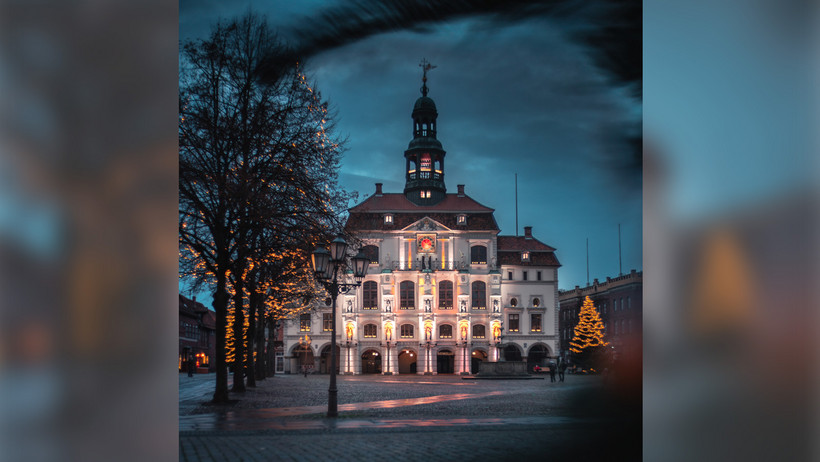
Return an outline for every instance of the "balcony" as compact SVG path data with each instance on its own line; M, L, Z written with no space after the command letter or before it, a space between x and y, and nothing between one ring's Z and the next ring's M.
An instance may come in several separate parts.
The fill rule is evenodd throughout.
M382 265L382 269L390 269L394 271L422 271L422 264L418 261L392 261L386 265ZM446 260L442 261L438 261L434 260L430 269L433 271L443 271L464 270L468 269L468 265L463 262L457 261L450 261Z

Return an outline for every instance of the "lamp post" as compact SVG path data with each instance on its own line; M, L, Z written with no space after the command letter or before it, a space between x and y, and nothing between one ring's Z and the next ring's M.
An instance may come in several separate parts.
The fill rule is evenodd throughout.
M304 376L307 377L308 368L306 361L307 357L307 353L310 349L311 344L312 340L307 334L303 337L299 337L299 342L300 348L303 352L303 361L302 365Z
M328 417L338 417L337 404L336 369L337 358L336 353L336 303L337 295L341 293L348 293L353 289L361 285L369 264L369 259L360 251L351 261L355 282L345 282L340 282L340 272L342 281L346 278L343 271L348 267L346 254L348 245L341 234L330 243L329 250L318 248L312 252L312 264L316 278L324 287L332 298L332 324L330 378L328 393Z

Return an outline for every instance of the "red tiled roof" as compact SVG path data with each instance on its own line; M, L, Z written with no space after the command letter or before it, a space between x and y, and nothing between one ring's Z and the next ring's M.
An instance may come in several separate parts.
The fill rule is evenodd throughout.
M457 194L446 194L445 199L436 205L426 206L417 205L406 198L404 194L396 193L388 193L390 194L372 195L361 203L348 210L352 213L359 212L430 212L494 212L494 210L483 205L466 195L460 196Z
M552 252L556 250L556 249L539 241L534 238L527 238L523 236L499 236L497 238L497 245L498 251L521 251L525 250L534 251L545 251Z
M180 312L184 312L190 314L200 313L204 313L210 311L202 303L189 299L183 295L179 294L179 298Z
M521 253L508 251L504 252L499 250L498 255L498 261L499 265L537 266L562 266L553 252L535 251L530 253L530 262L523 262L521 259Z

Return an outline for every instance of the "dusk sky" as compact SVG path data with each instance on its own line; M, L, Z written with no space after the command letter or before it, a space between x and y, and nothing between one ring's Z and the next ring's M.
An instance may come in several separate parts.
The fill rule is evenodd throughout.
M404 185L404 151L412 137L411 110L420 93L422 72L419 63L423 57L437 67L428 73L429 94L438 108L438 137L447 153L445 163L445 181L449 192L455 192L457 184L465 184L466 194L494 210L502 235L516 235L514 174L518 175L518 233L523 235L523 226L532 226L535 237L554 248L561 263L559 289L587 285L586 242L589 238L589 281L619 275L618 227L620 223L623 273L642 268L642 183L639 144L642 112L640 82L621 79L592 59L597 50L577 38L600 26L607 13L592 2L560 12L499 19L498 14L475 14L382 32L361 32L362 38L327 47L306 59L306 71L337 114L337 130L349 139L340 172L341 186L359 193L359 202L374 193L374 183L383 182L385 192L402 192ZM205 38L216 20L231 18L251 10L262 13L286 40L303 41L323 26L319 15L334 2L288 2L281 1L181 2L180 7L180 40ZM638 39L636 66L640 67L640 43Z

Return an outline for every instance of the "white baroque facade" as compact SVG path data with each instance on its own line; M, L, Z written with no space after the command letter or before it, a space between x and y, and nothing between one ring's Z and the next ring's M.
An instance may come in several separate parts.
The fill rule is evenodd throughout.
M436 136L436 107L427 94L426 80L413 111L414 137L405 153L406 183L404 193L384 193L379 182L373 195L349 210L346 230L360 237L363 251L372 261L361 287L337 298L337 348L339 373L346 374L378 373L385 374L477 374L480 361L526 361L529 369L558 355L558 261L553 248L535 239L529 226L523 236L502 236L491 209L466 196L464 185L458 185L456 193L447 193L444 183L444 151ZM328 299L310 314L286 322L284 336L286 357L285 372L300 373L305 367L326 374L329 362L332 309ZM310 348L304 346L304 335L310 336Z

